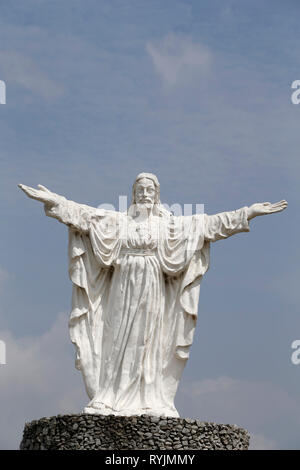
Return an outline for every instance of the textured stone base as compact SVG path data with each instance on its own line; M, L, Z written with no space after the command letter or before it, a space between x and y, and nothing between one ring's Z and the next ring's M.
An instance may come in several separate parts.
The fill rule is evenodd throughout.
M23 439L20 445L20 450L136 450L140 449L171 450L203 449L210 450L216 449L223 450L247 450L249 445L249 435L247 431L234 425L229 425L203 422L190 419L174 418L166 418L143 415L138 417L133 416L127 417L110 415L106 416L82 414L75 415L60 415L26 423L24 430Z

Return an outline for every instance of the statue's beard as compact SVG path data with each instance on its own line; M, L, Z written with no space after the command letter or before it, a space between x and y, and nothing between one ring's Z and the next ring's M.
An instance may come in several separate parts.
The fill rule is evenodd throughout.
M134 205L134 212L136 217L149 215L149 212L153 210L154 204L152 201L146 202L139 202L135 204Z

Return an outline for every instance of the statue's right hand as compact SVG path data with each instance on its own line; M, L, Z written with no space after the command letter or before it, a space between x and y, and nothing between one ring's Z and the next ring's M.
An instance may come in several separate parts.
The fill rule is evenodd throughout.
M28 197L38 200L46 204L56 204L58 201L58 195L55 194L50 191L45 187L41 185L38 185L39 190L30 187L22 184L18 184L18 187L20 187Z

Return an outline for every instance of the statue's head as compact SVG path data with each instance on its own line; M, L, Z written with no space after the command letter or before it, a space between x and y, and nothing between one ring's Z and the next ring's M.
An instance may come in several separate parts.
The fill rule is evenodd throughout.
M159 189L159 184L158 180L156 176L150 173L140 173L136 178L133 187L133 204L140 204L144 205L148 208L152 208L154 204L158 204L160 202L159 197L160 190Z
M154 174L150 173L139 173L134 182L132 190L131 212L135 207L143 205L148 209L153 209L153 212L157 215L166 215L167 211L163 207L160 201L160 185L157 178Z

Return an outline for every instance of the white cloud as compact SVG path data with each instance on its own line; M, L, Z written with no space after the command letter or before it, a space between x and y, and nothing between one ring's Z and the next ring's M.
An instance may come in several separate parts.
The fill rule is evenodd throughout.
M249 450L275 450L277 447L277 443L273 440L268 438L261 434L251 434L251 436Z
M161 41L156 43L148 42L146 46L148 52L152 59L156 71L167 86L172 87L190 80L191 76L198 76L207 72L210 66L212 57L208 48L201 44L193 41L189 38L183 37L170 33Z
M64 90L61 84L59 84L49 78L46 73L45 74L34 59L22 53L12 51L2 50L0 53L0 62L2 75L6 82L7 88L7 97L9 94L9 85L12 83L16 83L32 93L48 101L59 98L63 93Z
M17 449L20 443L25 422L47 416L68 413L79 413L88 401L80 374L74 367L74 360L73 347L70 342L67 329L68 316L60 313L51 329L40 337L32 338L28 337L17 339L12 336L10 332L0 330L0 338L6 342L7 364L0 366L0 412L1 416L0 427L0 449Z
M251 448L279 448L283 449L288 445L294 446L294 437L298 435L300 423L300 400L295 398L280 387L269 382L233 379L229 377L220 377L215 379L208 379L182 384L178 393L177 402L179 411L182 416L188 416L207 421L236 424L248 430L251 436L250 443Z

